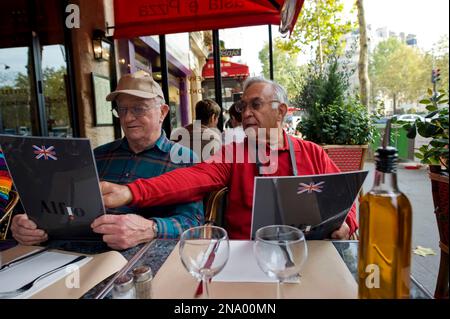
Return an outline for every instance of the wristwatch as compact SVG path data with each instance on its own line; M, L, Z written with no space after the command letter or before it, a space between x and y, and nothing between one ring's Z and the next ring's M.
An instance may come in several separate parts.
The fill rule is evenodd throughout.
M158 226L156 221L153 221L152 227L153 237L156 238L158 234Z

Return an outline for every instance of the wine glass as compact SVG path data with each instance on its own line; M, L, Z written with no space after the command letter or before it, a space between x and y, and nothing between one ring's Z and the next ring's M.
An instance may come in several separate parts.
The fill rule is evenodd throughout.
M253 248L255 257L260 268L269 276L277 279L277 297L279 300L282 296L281 291L281 284L286 280L300 275L300 271L307 258L307 248L305 236L302 231L295 227L284 225L273 225L260 228L256 231L254 244Z
M215 226L205 225L191 228L183 232L180 238L180 244L179 248L181 261L189 273L202 282L197 289L196 295L200 295L202 290L205 298L209 298L208 284L212 277L221 271L227 263L229 256L229 242L228 235L225 229Z

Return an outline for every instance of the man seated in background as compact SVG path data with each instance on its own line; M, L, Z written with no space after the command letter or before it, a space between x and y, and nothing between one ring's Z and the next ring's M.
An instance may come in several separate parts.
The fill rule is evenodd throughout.
M220 106L214 101L210 99L205 99L197 102L195 107L196 119L193 123L181 128L175 129L171 135L171 140L176 142L185 147L192 149L200 161L206 160L220 149L222 142L220 132L217 128L218 121L221 110Z
M175 164L170 160L170 152L175 143L168 140L162 128L162 124L169 110L160 87L148 73L140 71L133 74L127 74L120 79L116 90L107 96L107 101L117 101L117 107L113 109L113 114L120 119L120 123L126 137L98 147L94 151L98 172L100 180L108 181L120 184L126 184L138 179L155 177L178 168L190 166L192 162ZM118 209L118 214L106 214L96 219L92 225L93 231L103 235L103 241L113 249L126 249L151 240L155 238L177 238L186 229L203 224L204 220L204 214L201 200L194 202L189 200L177 205L133 208L129 207L122 207ZM38 244L48 239L47 234L42 230L37 228L35 223L28 219L26 213L14 216L11 228L13 237L20 243L30 245Z
M230 106L229 111L230 118L227 123L230 127L223 132L223 144L226 145L232 143L232 142L241 143L243 142L246 136L242 126L242 118L241 113L237 112L236 107L237 101Z

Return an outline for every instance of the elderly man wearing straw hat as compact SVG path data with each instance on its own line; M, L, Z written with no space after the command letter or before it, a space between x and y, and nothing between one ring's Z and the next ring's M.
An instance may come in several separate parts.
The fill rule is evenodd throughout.
M154 177L181 167L191 166L192 161L188 163L173 163L170 159L170 154L174 143L168 140L165 133L162 129L162 124L170 109L165 103L163 93L158 83L154 81L151 75L141 70L133 74L127 74L120 79L116 91L110 93L106 99L110 101L116 101L117 106L112 110L114 115L119 118L125 137L99 147L94 150L100 179L120 184L127 184L137 179ZM94 232L102 234L104 242L114 249L126 249L151 240L156 237L161 238L177 238L185 229L202 224L204 220L202 201L176 205L141 208L123 207L118 209L118 214L106 214L96 219L91 226ZM13 236L16 240L23 244L33 245L47 240L47 235L43 230L37 229L35 224L24 214L14 216L11 228ZM181 150L186 153L191 150Z

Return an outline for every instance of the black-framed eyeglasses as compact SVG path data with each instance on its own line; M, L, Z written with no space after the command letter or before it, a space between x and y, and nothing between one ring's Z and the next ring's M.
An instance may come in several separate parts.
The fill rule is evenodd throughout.
M111 110L114 116L118 118L122 117L126 117L128 110L135 118L144 116L151 107L152 106L142 105L141 106L125 107L121 107L119 106Z
M248 102L243 100L238 101L235 108L237 112L242 113L244 112L247 107L250 107L251 109L256 111L260 109L263 105L270 103L283 103L277 100L273 100L265 101L259 98L254 98L249 101Z

